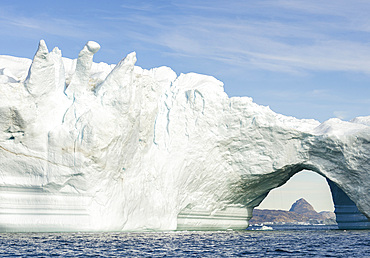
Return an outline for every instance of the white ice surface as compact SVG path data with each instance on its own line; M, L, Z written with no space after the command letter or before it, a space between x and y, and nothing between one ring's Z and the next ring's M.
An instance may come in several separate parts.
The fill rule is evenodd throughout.
M350 122L332 119L321 124L314 120L302 120L274 113L267 107L258 105L250 98L229 98L223 88L223 83L212 77L193 73L177 75L168 66L146 70L136 66L136 53L131 53L118 64L93 63L93 55L99 48L98 43L90 42L82 49L77 61L63 58L58 48L50 52L42 40L33 61L22 58L0 55L0 197L3 201L0 230L34 230L38 227L42 231L57 230L64 227L73 230L173 230L177 228L178 216L183 221L186 213L199 214L206 210L212 218L226 210L240 209L227 217L249 217L241 210L249 210L259 204L270 190L285 183L291 176L303 169L310 169L328 178L342 188L364 214L370 217L370 122L370 117L355 118ZM49 211L55 211L43 220L31 219ZM188 219L180 228L192 226Z

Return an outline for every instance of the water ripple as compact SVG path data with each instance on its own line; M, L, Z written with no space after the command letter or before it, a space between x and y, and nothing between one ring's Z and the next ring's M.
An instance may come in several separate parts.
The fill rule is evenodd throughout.
M334 230L306 231L297 230L293 231L248 231L214 232L177 232L133 233L6 233L0 234L0 257L30 256L47 257L53 256L74 257L100 256L105 257L119 256L134 257L163 257L168 256L185 257L233 257L237 256L260 257L271 257L275 256L286 257L314 256L341 257L345 256L352 257L364 257L370 254L370 231L348 231Z

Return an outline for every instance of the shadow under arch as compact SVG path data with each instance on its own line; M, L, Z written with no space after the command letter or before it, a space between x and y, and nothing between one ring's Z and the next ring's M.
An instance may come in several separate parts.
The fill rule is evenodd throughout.
M260 175L245 175L241 181L241 183L237 188L242 191L248 189L248 191L253 193L246 198L249 198L244 200L245 196L239 196L237 201L247 203L247 207L252 207L253 210L256 207L266 198L270 191L283 185L292 177L298 173L304 170L315 172L324 177L328 184L331 192L331 196L334 204L336 219L339 229L370 229L370 219L360 212L356 205L344 191L336 184L328 178L325 174L321 172L319 168L310 164L296 164L292 165L288 165L273 172L268 174Z

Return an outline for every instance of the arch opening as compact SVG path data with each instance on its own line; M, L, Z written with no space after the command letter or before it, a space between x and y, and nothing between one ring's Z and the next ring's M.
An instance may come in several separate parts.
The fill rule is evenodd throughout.
M275 182L275 187L270 185L269 190L256 199L257 203L255 202L254 208L261 209L292 210L288 208L291 207L295 200L305 198L314 207L315 211L322 212L334 212L339 229L370 229L370 219L360 212L356 205L341 188L329 179L316 168L311 169L301 166L294 166L285 170L287 176L281 178ZM280 173L278 170L273 177L275 180Z
M315 210L319 212L324 211L329 211L334 212L334 206L329 186L325 178L317 173L309 170L302 170L291 177L285 184L270 191L266 198L258 206L259 209L274 209L289 210L294 202L301 198L303 198L311 204Z

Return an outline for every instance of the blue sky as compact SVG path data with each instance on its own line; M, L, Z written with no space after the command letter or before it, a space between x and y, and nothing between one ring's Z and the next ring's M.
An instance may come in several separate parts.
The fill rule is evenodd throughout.
M0 42L0 53L32 58L40 39L45 39L49 49L58 46L65 57L76 58L80 50L88 40L98 41L102 47L95 57L98 62L116 63L130 52L136 51L138 56L138 65L147 68L165 65L170 67L178 73L196 72L215 76L225 83L225 91L231 96L251 96L259 104L268 105L276 112L301 118L313 118L322 121L332 117L338 117L347 120L370 113L370 1L328 1L288 1L284 0L234 1L130 1L68 1L14 1L2 0L0 4L0 28L2 35Z
M191 72L212 75L225 83L225 91L231 96L251 96L257 104L268 105L276 112L301 118L312 118L323 121L333 117L349 120L357 116L370 115L370 1L364 0L312 0L308 1L296 0L220 1L216 0L148 1L133 0L123 1L68 0L58 1L29 1L1 0L0 5L0 29L2 36L0 42L0 54L4 54L32 58L36 50L39 39L44 39L50 49L58 45L65 57L76 58L81 49L88 40L95 40L103 47L95 56L95 61L99 62L116 63L132 51L137 51L139 67L150 68L166 65L174 69L177 74Z

